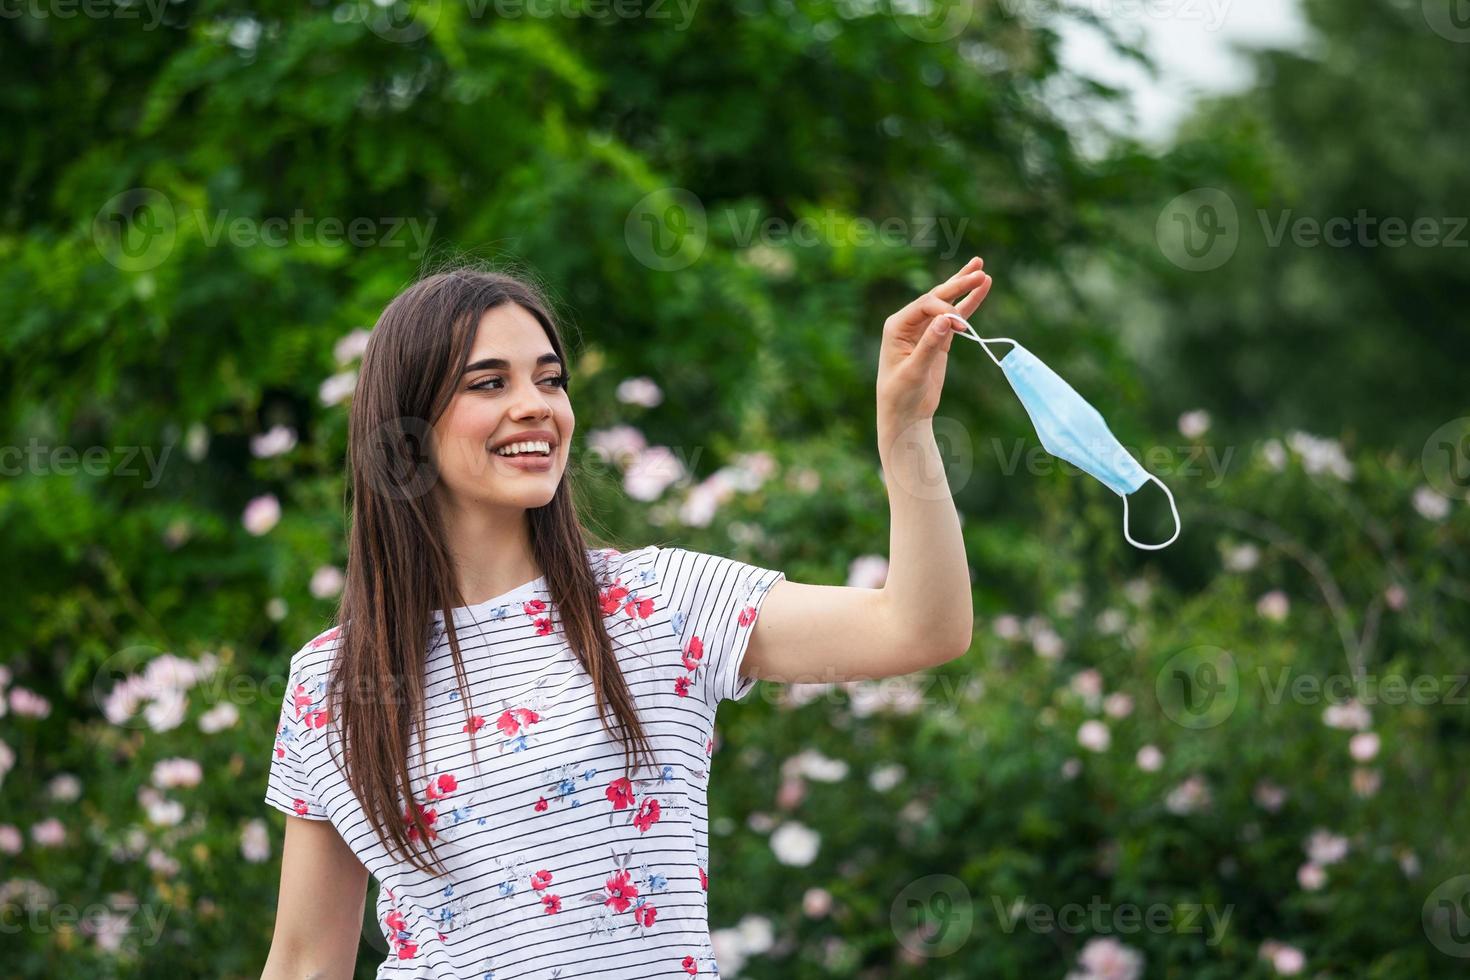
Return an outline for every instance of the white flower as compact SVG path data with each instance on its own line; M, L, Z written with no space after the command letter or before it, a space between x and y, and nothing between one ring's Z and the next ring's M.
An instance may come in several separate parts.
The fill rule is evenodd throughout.
M641 376L626 379L619 383L615 392L615 398L626 404L633 404L648 408L656 407L663 399L663 393L657 384L650 377Z
M1287 445L1301 456L1303 468L1310 474L1328 473L1344 481L1352 480L1354 467L1347 459L1340 443L1335 440L1319 437L1300 431L1293 431L1287 435Z
M827 890L815 887L807 889L803 896L803 911L809 918L821 918L828 914L832 905L832 896Z
M171 877L177 874L180 867L179 862L166 854L158 848L153 848L148 852L146 863L150 869L166 877Z
M329 565L322 565L315 570L310 580L308 588L311 595L319 599L329 599L340 594L345 581L343 573L339 568Z
M1273 471L1278 472L1282 471L1286 465L1287 457L1286 450L1280 441L1273 438L1265 442L1261 447L1261 456L1267 467Z
M0 853L11 855L19 853L23 846L23 836L18 828L11 824L0 824Z
M846 585L850 588L880 589L884 586L889 567L888 559L880 555L863 555L853 560L850 564Z
M1178 421L1178 429L1185 438L1196 439L1207 433L1211 425L1211 418L1207 410L1197 409L1180 414Z
M265 608L266 616L274 622L282 622L290 609L284 599L280 597L272 597L267 603Z
M350 370L331 375L322 382L319 388L319 399L323 405L332 406L340 403L352 395L355 389L357 378L356 371Z
M272 494L265 494L253 498L248 502L242 516L242 524L251 535L260 536L266 534L277 524L281 516L281 508L279 500Z
M208 734L212 734L234 726L239 721L239 711L232 702L223 701L201 715L198 722L200 730Z
M771 921L765 917L748 913L735 925L740 938L742 947L747 954L759 954L767 952L774 943L774 931Z
M357 327L338 340L334 347L334 357L339 364L345 364L364 356L371 334L369 330Z
M1276 622L1284 621L1289 613L1290 603L1285 593L1280 590L1272 590L1259 597L1256 606L1257 613L1264 618Z
M1082 765L1079 759L1073 757L1065 760L1060 769L1060 773L1063 779L1067 781L1073 780L1081 773Z
M1088 940L1079 955L1079 963L1085 971L1085 980L1137 980L1142 974L1144 963L1143 955L1112 937L1095 937Z
M1312 862L1324 866L1329 866L1342 860L1348 852L1349 843L1346 837L1333 834L1325 829L1317 828L1304 843L1304 849Z
M1133 698L1128 694L1120 692L1115 692L1108 695L1103 702L1103 711L1107 716L1117 719L1122 719L1131 714L1134 706Z
M1023 631L1019 617L1011 614L1003 614L996 617L992 622L992 630L997 637L1006 640L1014 640L1021 637Z
M1374 732L1360 732L1352 736L1349 743L1349 750L1352 757L1355 761L1366 763L1373 760L1378 754L1380 747L1380 737Z
M627 460L623 483L625 491L635 500L650 502L658 499L669 486L685 478L687 474L683 465L667 446L652 446L640 450Z
M265 821L255 817L247 822L241 832L241 852L245 859L252 863L260 863L269 859L271 852L269 832Z
M782 766L782 775L787 776L803 776L814 781L831 783L840 781L848 775L849 766L844 760L828 758L815 749L809 748L787 759Z
M1253 569L1258 565L1261 555L1260 549L1255 544L1248 543L1228 549L1225 554L1223 563L1226 570L1233 572L1247 572Z
M1450 501L1428 486L1420 486L1414 492L1412 499L1414 509L1425 519L1433 521L1442 521L1450 514Z
M1156 772L1162 767L1164 760L1163 753L1155 746L1150 744L1142 747L1137 752L1135 761L1139 768L1146 772Z
M1310 861L1300 866L1297 873L1297 879L1300 886L1307 891L1318 891L1325 885L1327 876L1324 867Z
M185 810L182 804L177 801L160 798L155 798L145 805L145 811L150 821L161 826L174 826L180 823L185 815Z
M80 797L82 788L80 780L75 775L68 773L62 773L53 778L48 785L47 792L50 798L59 802L73 802Z
M31 835L34 842L43 847L60 846L65 840L66 833L64 825L55 817L50 817L32 826Z
M185 434L185 451L188 458L195 463L201 461L207 453L210 439L208 429L200 423L196 422L190 425Z
M1094 752L1104 752L1110 747L1110 732L1105 723L1095 719L1090 719L1082 724L1079 728L1077 736L1078 743L1084 748Z
M152 783L162 789L198 786L202 779L202 768L196 760L185 758L167 758L156 763L152 772Z
M723 469L714 473L690 489L678 512L679 519L687 526L705 527L710 523L719 506L729 500L734 494L734 488L729 479L729 474Z
M875 792L885 792L895 787L902 781L906 774L905 768L898 764L885 764L874 769L869 776L869 785Z
M773 832L770 839L770 844L775 855L780 862L787 865L798 866L808 865L816 856L820 843L820 834L795 821L784 823Z
M1172 813L1183 816L1208 808L1212 799L1209 787L1199 775L1190 777L1170 791L1165 800L1165 806Z
M1101 611L1096 617L1094 623L1095 627L1100 634L1109 636L1121 633L1127 627L1127 616L1120 609L1108 608Z
M251 440L251 451L256 458L267 458L282 455L294 448L297 443L297 433L292 429L283 425L275 425L266 432L253 436Z
M625 469L629 462L647 447L646 440L641 431L629 425L621 424L607 429L590 431L587 436L587 444L592 454L604 462L611 462Z
M1055 660L1061 657L1065 651L1065 643L1059 635L1048 626L1035 632L1032 637L1033 648L1036 654L1044 659Z
M1330 704L1324 711L1323 717L1324 723L1330 727L1342 730L1367 730L1371 724L1371 715L1368 709L1357 700L1350 700L1340 704Z
M3 784L6 775L14 766L16 757L14 752L4 740L0 740L0 784Z
M178 690L167 690L158 692L153 701L144 709L144 720L154 732L161 733L177 727L182 722L187 704L187 700Z
M1280 975L1289 976L1299 974L1305 966L1305 957L1299 949L1273 940L1267 940L1260 945L1259 956L1271 961L1273 969Z

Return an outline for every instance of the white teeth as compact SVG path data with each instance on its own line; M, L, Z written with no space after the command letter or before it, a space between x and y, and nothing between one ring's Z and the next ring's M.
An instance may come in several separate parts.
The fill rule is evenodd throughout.
M530 441L510 444L495 450L497 454L505 456L515 455L520 453L537 452L549 455L551 450L549 442L543 441Z

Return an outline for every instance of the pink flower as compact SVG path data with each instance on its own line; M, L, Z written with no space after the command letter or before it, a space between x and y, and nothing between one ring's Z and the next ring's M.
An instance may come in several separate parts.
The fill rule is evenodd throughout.
M612 802L615 810L621 810L634 804L634 795L630 780L626 777L619 777L608 784L606 791L606 798Z
M44 697L24 687L16 686L9 691L8 699L10 708L18 716L42 719L48 716L51 710L50 702Z
M1300 886L1306 891L1318 891L1326 884L1326 873L1324 868L1317 864L1309 861L1300 866L1297 873L1297 879Z
M1319 828L1313 831L1303 846L1310 860L1324 866L1329 866L1342 860L1348 852L1349 843L1346 837L1334 834L1324 829Z
M1280 975L1289 976L1299 974L1305 966L1305 957L1299 949L1273 940L1267 940L1261 944L1259 951L1260 957L1271 961L1273 969Z
M531 886L534 890L543 890L548 887L552 880L553 876L551 872L543 869L536 872L532 875L530 880Z
M1162 767L1164 760L1163 753L1154 745L1145 745L1138 750L1135 761L1139 768L1146 772L1156 772Z
M632 899L637 897L638 889L631 881L631 877L628 871L620 869L607 879L606 884L607 898L604 905L612 907L615 912L625 912L632 904Z
M1289 600L1285 593L1280 590L1273 590L1261 595L1257 602L1256 607L1257 613L1264 618L1274 622L1280 622L1285 620L1289 614L1290 604Z
M278 522L281 516L281 507L278 499L272 494L265 494L251 499L247 504L242 515L242 522L247 531L254 536L260 536L269 532Z
M884 586L889 568L889 561L881 555L864 555L854 559L850 564L846 586L851 588L880 589Z
M58 846L65 842L66 833L64 825L54 816L32 826L31 831L32 838L38 845L47 847Z
M1349 748L1352 758L1356 761L1365 763L1371 761L1377 756L1380 746L1380 737L1374 732L1359 732L1350 739Z
M1255 786L1253 792L1253 798L1257 805L1270 812L1274 813L1278 811L1284 803L1288 794L1284 789L1268 780L1261 780Z
M1104 722L1094 719L1089 719L1080 726L1077 736L1078 742L1082 747L1094 752L1104 752L1109 748L1111 739L1109 730Z

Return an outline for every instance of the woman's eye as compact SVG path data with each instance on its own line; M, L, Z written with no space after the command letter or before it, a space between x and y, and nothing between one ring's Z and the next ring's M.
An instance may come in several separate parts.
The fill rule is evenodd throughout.
M501 384L504 380L497 376L492 376L470 386L470 390L489 390L492 384ZM560 374L541 379L541 384L549 384L559 388L564 388L568 379L566 375Z

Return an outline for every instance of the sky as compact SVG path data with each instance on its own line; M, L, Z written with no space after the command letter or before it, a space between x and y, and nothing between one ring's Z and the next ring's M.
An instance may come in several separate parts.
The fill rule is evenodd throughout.
M1130 91L1136 124L1129 128L1143 141L1162 147L1198 94L1237 90L1248 86L1252 78L1249 63L1232 51L1232 45L1300 48L1308 37L1295 0L1073 0L1073 5L1107 18L1127 39L1142 35L1145 47L1160 69L1160 78L1150 79L1140 69L1115 55L1094 30L1067 22L1060 25L1063 62L1077 73Z

